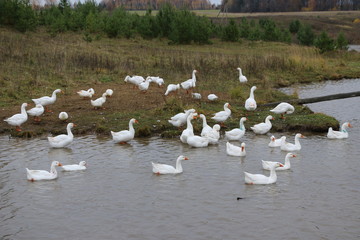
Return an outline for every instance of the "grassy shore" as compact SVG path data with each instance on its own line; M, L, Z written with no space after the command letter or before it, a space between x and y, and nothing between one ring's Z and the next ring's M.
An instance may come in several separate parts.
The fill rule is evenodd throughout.
M83 35L79 33L65 33L52 37L43 30L22 34L6 28L0 28L0 118L4 119L20 111L21 102L31 102L32 98L51 95L53 89L60 88L65 92L51 108L55 112L43 115L41 123L36 123L31 119L22 125L23 131L18 133L2 120L0 124L0 133L11 134L15 136L37 136L50 133L55 134L64 132L66 124L57 119L58 112L65 111L69 113L71 121L79 125L74 130L75 134L85 134L92 133L109 135L110 130L118 131L127 128L129 119L135 117L141 122L136 127L138 136L160 135L166 137L176 136L181 132L166 122L171 116L188 108L193 108L207 116L209 124L215 124L210 119L211 114L221 110L226 101L232 105L233 116L227 123L228 130L238 126L240 117L247 115L249 120L244 123L247 128L255 123L262 122L269 113L270 108L260 107L254 112L247 113L244 108L244 101L248 98L250 86L257 85L255 95L258 105L269 102L282 101L298 97L283 95L275 88L332 79L352 78L360 77L360 54L352 52L333 52L322 56L313 48L270 42L251 42L227 43L213 39L213 44L204 46L192 45L180 46L168 45L168 40L160 39L148 41L139 38L133 39L111 39L101 36L92 36L94 41L86 42ZM190 78L193 68L198 70L196 92L203 94L203 100L194 100L182 90L177 96L164 97L165 89L152 85L146 94L140 93L139 89L134 89L123 81L126 75L159 76L163 77L166 84L179 83ZM296 112L285 120L275 119L273 131L309 131L325 132L329 126L338 127L336 119L320 113L313 113L305 107L296 105ZM98 97L108 88L114 89L114 96L105 103L105 110L92 110L89 100L80 100L75 91L94 87ZM237 67L241 67L249 80L249 84L239 85ZM210 93L216 93L220 98L218 102L209 102L204 98ZM201 126L200 122L195 124L195 131L199 130Z

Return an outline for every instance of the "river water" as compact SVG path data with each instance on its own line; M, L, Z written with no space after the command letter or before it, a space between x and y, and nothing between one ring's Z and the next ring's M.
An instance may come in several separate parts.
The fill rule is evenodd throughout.
M136 139L126 146L115 145L110 138L99 139L94 136L77 137L68 149L50 149L46 138L28 139L15 139L0 135L0 239L73 239L157 239L295 239L360 239L360 163L359 159L360 109L360 98L351 98L309 105L315 111L331 114L341 122L350 121L354 127L350 131L350 138L343 140L328 140L324 134L308 136L301 140L302 148L292 160L292 169L278 173L278 183L271 185L244 185L244 172L269 174L261 169L261 160L283 161L285 152L267 147L270 135L281 136L273 132L266 136L256 136L248 130L243 139L246 143L247 156L242 158L226 156L225 140L221 139L220 144L203 149L194 149L182 144L178 139L173 140L156 138ZM27 182L25 168L36 169L48 169L52 160L57 160L64 164L73 164L83 160L88 161L88 170L81 172L59 172L59 178L53 181L37 182ZM359 80L336 81L296 89L301 97L308 97L360 90ZM151 173L151 161L172 164L181 153L190 159L183 162L184 173L174 176L158 176ZM287 137L293 141L294 134L288 132Z

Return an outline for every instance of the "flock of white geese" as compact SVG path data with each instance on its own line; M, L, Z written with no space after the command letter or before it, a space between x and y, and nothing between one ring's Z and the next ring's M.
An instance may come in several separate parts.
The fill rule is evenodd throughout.
M219 143L221 127L224 123L231 115L231 105L228 103L224 103L224 110L214 113L211 119L218 123L211 127L207 123L206 116L202 114L198 114L195 109L188 109L171 117L168 122L174 126L179 128L186 125L180 136L181 142L195 148L207 147L209 145ZM254 174L244 172L246 184L271 184L277 181L276 171L278 171L290 169L290 158L297 157L292 152L301 150L300 138L305 138L302 134L296 133L294 143L286 142L286 136L277 139L273 136L270 137L269 147L280 147L281 150L290 152L286 155L284 163L267 161L262 161L262 167L266 170L270 170L270 175ZM16 127L16 131L21 131L20 125L28 120L28 115L33 116L35 121L40 121L40 117L45 111L49 111L47 106L56 103L56 94L62 92L59 88L52 92L52 97L46 96L31 100L35 103L35 107L26 112L27 103L21 104L21 113L12 116L4 120L9 124ZM228 141L240 141L246 131L244 123L248 118L242 117L239 122L239 128L235 128L229 131L225 131L226 147L226 153L231 156L246 157L245 143L243 142L238 146ZM86 169L86 162L82 160L79 164L69 165L63 165L57 161L53 161L51 165L50 171L42 170L30 170L26 168L28 180L33 181L57 179L57 175L56 166L60 166L65 171L77 171ZM71 123L67 123L67 133L52 137L48 137L49 147L56 148L62 148L71 144L74 137L71 130L76 124ZM145 79L140 76L126 76L124 81L133 84L138 87L140 91L147 91L151 82L157 83L160 87L165 84L163 78L150 76ZM181 161L189 159L182 155L177 158L175 167L169 165L157 163L152 163L152 171L156 174L175 174L183 172ZM135 118L129 120L129 128L118 132L111 131L112 138L115 143L125 144L135 138L135 130L133 124L138 123ZM197 70L193 70L192 74L192 78L178 84L168 84L165 95L178 91L180 87L188 92L196 86L196 76ZM339 131L335 131L330 127L327 134L328 139L341 139L348 138L348 128L352 127L350 123L346 122L341 126ZM271 120L275 119L269 114L263 122L250 127L255 134L267 134L272 127ZM290 114L296 110L290 103L282 102L269 112L280 114L282 119L284 114ZM245 107L247 111L252 111L256 110L257 106L254 94L257 86L252 86L250 92L250 96L245 102ZM114 91L108 88L99 99L89 101L94 108L100 108L106 101L106 96L111 97ZM192 119L202 118L202 130L200 135L195 135L192 123ZM82 98L91 98L95 93L94 88L89 88L91 89L78 91L77 94ZM242 74L241 68L238 68L239 72L239 79L240 83L247 82L247 78ZM62 111L59 115L59 119L64 120L68 119L68 114ZM209 94L208 98L211 102L219 98L214 94ZM197 99L201 99L201 93L192 93L193 98Z

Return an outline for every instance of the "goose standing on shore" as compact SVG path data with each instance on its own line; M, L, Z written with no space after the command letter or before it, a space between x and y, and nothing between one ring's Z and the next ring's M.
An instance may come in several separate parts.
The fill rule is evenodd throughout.
M52 104L55 103L55 102L57 98L57 93L61 93L62 92L61 89L57 89L55 90L54 90L51 97L47 96L42 97L37 99L32 99L32 101L36 104L34 105L40 104L44 107L46 112L50 112L52 111L48 109L47 106Z
M129 75L125 77L124 81L127 82L128 82L134 85L134 88L140 84L141 83L145 81L145 79L141 76L136 76L138 75L133 76L129 76Z
M270 110L270 111L277 114L281 114L281 117L279 118L283 119L286 118L282 115L287 114L292 114L295 110L294 106L291 105L291 104L284 102L283 102L279 104L274 108Z
M252 111L256 110L257 106L256 99L255 101L254 95L254 91L258 88L255 86L253 86L250 91L250 95L248 99L245 102L245 106L246 110L251 111Z
M242 69L239 67L236 69L239 70L239 79L240 83L244 83L248 81L246 77L246 75L245 77L242 73Z
M220 122L220 125L224 126L224 122L230 117L231 113L230 107L231 107L229 103L225 103L224 106L224 111L222 111L215 113L213 117L210 117L217 122Z
M41 120L39 116L43 114L44 112L44 108L41 104L37 104L34 108L31 108L31 109L27 111L28 115L29 115L34 117L34 121L36 122L40 122Z
M209 101L216 101L218 98L218 96L214 94L209 94L207 98L208 98Z
M85 99L86 98L92 98L92 97L95 93L94 89L92 88L91 88L87 90L81 90L76 93L81 97Z
M194 109L187 109L189 110L184 110L184 113L179 113L175 115L169 120L167 121L171 124L176 127L182 127L185 123L186 125L187 118L191 113L195 113L197 111Z
M197 70L193 70L192 74L192 78L185 81L181 83L181 87L185 90L186 90L187 93L189 93L189 89L196 87L196 76Z
M94 108L95 109L103 107L101 106L106 102L106 98L107 94L106 92L102 94L102 97L98 98L95 100L90 100L91 104Z
M268 115L265 120L266 121L255 125L251 127L250 128L255 132L253 133L260 134L265 134L271 130L272 125L270 121L274 119L271 115Z
M176 95L177 90L181 89L180 88L180 84L169 84L167 87L167 89L164 95L167 96L169 93L174 92L175 92Z
M68 114L65 112L60 112L59 115L59 119L62 121L66 121L68 118Z
M4 120L6 122L10 125L14 126L16 127L16 131L22 131L20 127L20 125L26 122L28 118L27 111L26 113L26 108L28 105L27 103L23 103L21 106L21 112L22 113L16 114Z

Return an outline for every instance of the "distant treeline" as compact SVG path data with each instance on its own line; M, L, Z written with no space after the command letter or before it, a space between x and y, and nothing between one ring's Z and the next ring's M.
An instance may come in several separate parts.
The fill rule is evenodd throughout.
M229 12L277 12L300 11L317 11L340 10L360 10L360 0L221 0L225 11L225 9Z
M118 7L122 7L128 10L145 10L150 9L155 10L159 10L161 6L166 3L170 4L179 9L183 8L184 9L194 10L203 9L210 9L214 7L209 0L102 0L99 4L105 6L106 9L113 9Z
M165 2L154 17L149 9L144 16L129 12L121 7L109 11L94 1L88 1L71 7L68 0L61 0L58 4L37 10L32 7L28 0L0 0L0 25L13 27L21 32L32 31L41 26L45 27L51 36L67 31L80 32L84 34L83 40L90 42L104 36L111 38L131 38L140 36L145 39L166 38L173 44L209 44L211 38L218 38L224 41L236 42L242 39L253 41L276 41L288 43L296 43L309 46L314 45L319 48L321 52L337 49L345 49L348 45L343 33L339 33L337 40L331 39L325 31L318 36L314 33L310 25L305 25L296 19L286 28L280 28L273 20L264 18L257 21L244 18L237 22L233 19L224 24L214 24L209 17L198 16L188 10L180 10Z

